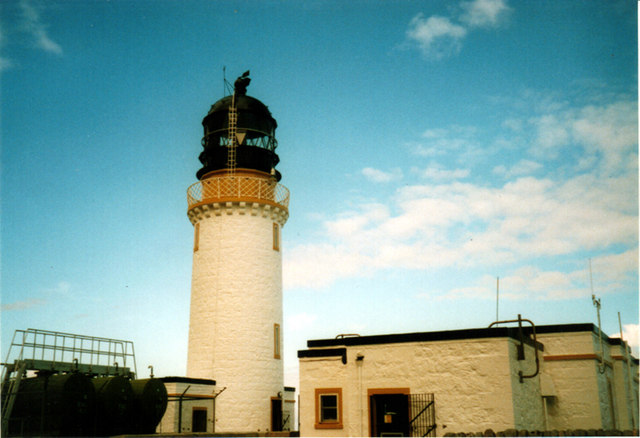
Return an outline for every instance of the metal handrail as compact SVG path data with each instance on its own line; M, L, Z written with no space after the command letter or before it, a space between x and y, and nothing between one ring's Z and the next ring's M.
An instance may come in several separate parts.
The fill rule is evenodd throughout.
M287 210L289 202L289 190L284 186L271 179L249 176L236 175L234 176L220 176L212 178L207 178L191 185L187 190L188 207L191 208L196 205L210 202L221 201L226 201L240 198L277 204L279 206Z
M66 369L68 364L75 363L86 365L103 365L110 366L111 361L120 361L124 367L132 366L137 375L133 342L129 341L30 328L26 330L15 330L4 364L2 379L10 373L14 362L28 361L32 363L47 364L47 369L55 369L60 366ZM92 343L90 348L84 345L84 341Z

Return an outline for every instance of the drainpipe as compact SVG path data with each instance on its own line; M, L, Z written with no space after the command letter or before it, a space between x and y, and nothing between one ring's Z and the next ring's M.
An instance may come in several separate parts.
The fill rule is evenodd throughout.
M627 366L627 372L629 384L628 400L631 407L631 413L630 417L632 430L636 428L634 414L634 399L633 392L634 392L632 375L631 372L630 353L627 348L627 344L625 342L623 338L623 332L622 328L620 312L618 312L618 317L620 333L621 345L625 352L624 354Z
M358 397L359 401L360 421L360 436L364 436L363 427L364 417L362 397L363 396L362 389L362 371L364 355L358 352L356 359L356 364L358 368L358 378L359 382Z

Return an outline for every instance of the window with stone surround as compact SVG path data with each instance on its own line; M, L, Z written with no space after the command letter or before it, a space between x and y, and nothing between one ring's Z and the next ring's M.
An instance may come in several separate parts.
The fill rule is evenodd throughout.
M198 251L199 245L199 227L200 223L198 221L194 226L194 246L193 250L194 252Z
M342 418L342 388L316 388L315 391L316 418L315 427L317 429L343 429Z
M277 251L281 250L280 249L280 233L279 226L277 223L273 223L273 249Z
M281 359L281 349L280 344L281 346L280 333L280 325L276 323L274 325L274 358L277 359Z

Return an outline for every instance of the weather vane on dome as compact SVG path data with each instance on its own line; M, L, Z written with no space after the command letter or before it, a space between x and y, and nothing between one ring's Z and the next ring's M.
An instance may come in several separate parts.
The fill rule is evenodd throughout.
M251 80L248 76L249 76L250 72L248 69L247 71L243 73L240 77L238 77L234 83L234 93L237 95L246 95L246 90Z

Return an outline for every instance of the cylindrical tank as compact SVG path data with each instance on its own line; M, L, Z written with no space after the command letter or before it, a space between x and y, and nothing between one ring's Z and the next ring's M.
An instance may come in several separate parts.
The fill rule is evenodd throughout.
M164 414L168 403L168 395L164 384L160 379L140 379L131 381L131 386L133 391L134 407L134 417L132 422L134 426L132 433L145 434L149 434L154 433L157 426Z
M95 435L98 436L117 435L131 432L132 428L131 421L133 410L133 392L129 380L121 376L96 377L92 381L96 394L96 411L95 422L96 426Z
M90 379L80 374L72 373L68 374L54 374L25 379L20 382L19 391L12 412L8 434L27 436L35 435L56 436L86 436L92 434L93 428L93 410L95 402L95 391Z

